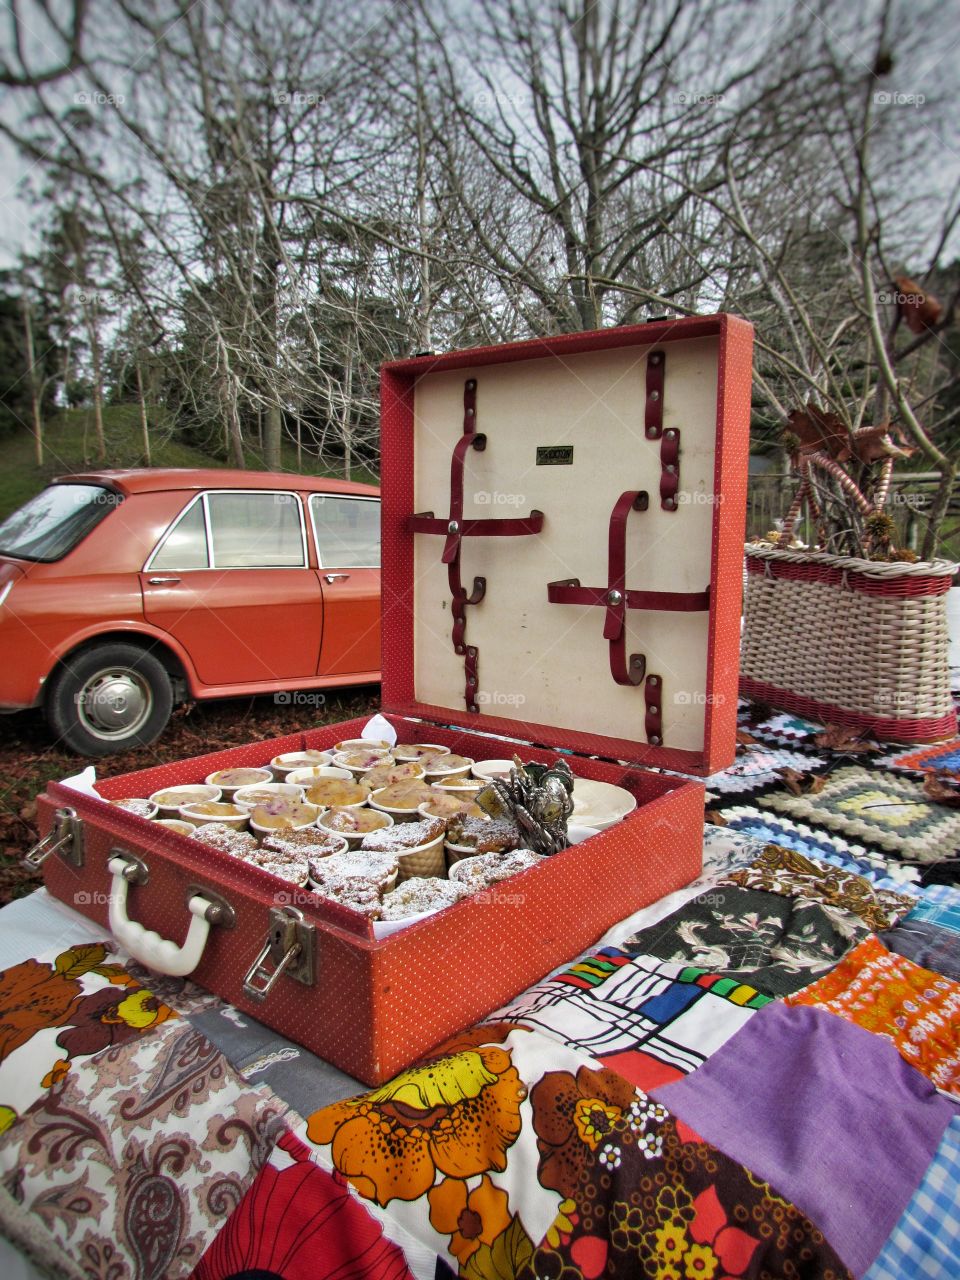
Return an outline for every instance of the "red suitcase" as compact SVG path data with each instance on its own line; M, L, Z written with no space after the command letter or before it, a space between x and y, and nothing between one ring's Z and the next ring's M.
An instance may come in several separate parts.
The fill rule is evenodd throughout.
M703 784L651 771L649 765L708 775L734 758L753 329L743 321L722 315L612 329L394 362L382 370L383 707L402 739L441 743L478 759L553 760L561 750L576 775L627 787L639 804L624 820L510 880L508 893L477 895L381 940L365 918L312 893L292 890L259 869L54 782L40 799L45 881L50 892L105 925L112 916L122 942L172 972L199 954L194 980L366 1083L381 1083L447 1036L477 1020L596 941L614 922L696 877L702 858ZM104 799L147 795L174 782L197 782L219 767L262 764L278 753L358 737L363 723L355 721L99 781Z

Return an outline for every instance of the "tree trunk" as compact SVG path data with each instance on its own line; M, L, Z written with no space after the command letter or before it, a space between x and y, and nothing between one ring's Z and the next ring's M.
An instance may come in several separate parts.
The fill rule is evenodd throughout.
M101 352L96 320L96 301L92 304L84 303L84 309L91 352L91 360L93 375L93 401L94 423L97 453L97 460L101 463L106 462L106 446L104 429L102 400L103 394Z
M35 453L35 460L38 467L43 465L43 430L40 403L40 395L36 369L31 305L25 293L21 297L23 313L25 345L27 361L27 377L30 395L32 428L34 437Z
M138 358L135 365L138 397L140 413L145 463L148 466L152 465L148 418L144 390L141 366Z
M266 410L264 418L264 452L266 468L271 471L277 471L281 469L282 414L278 404L269 404Z

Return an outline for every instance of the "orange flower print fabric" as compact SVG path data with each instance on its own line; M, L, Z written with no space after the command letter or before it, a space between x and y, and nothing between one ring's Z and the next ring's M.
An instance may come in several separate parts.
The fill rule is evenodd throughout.
M890 951L873 935L850 952L829 974L786 1000L785 1004L817 1006L892 1040L903 1058L929 1078L940 1090L960 1099L960 984Z
M386 1207L392 1199L416 1200L432 1188L438 1173L460 1180L506 1168L506 1153L521 1132L520 1107L527 1094L508 1051L494 1044L459 1048L454 1042L444 1055L409 1070L367 1094L330 1105L308 1117L307 1135L316 1146L331 1144L332 1165L366 1198ZM435 1209L444 1219L452 1210L447 1198L460 1193L454 1188L440 1194ZM462 1209L464 1213L478 1216L475 1206ZM474 1237L464 1233L464 1240L479 1239L480 1228Z
M65 1079L78 1062L107 1048L125 1044L178 1015L143 986L109 952L106 944L89 944L21 962L0 973L0 1133L48 1090ZM38 1034L55 1029L59 1032L55 1038Z

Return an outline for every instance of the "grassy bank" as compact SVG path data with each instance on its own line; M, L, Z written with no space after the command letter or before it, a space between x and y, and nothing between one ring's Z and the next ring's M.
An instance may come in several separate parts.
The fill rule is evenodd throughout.
M109 405L104 407L104 427L107 463L98 463L92 409L84 408L67 410L51 415L44 425L44 464L38 467L35 460L33 437L23 431L0 440L0 520L21 505L45 486L53 476L106 466L120 468L146 465L138 405ZM223 468L226 463L184 443L175 437L162 411L151 411L151 466ZM281 471L311 474L340 474L318 464L318 460L303 454L302 466L298 469L295 446L284 442ZM245 450L248 469L266 469L262 455L253 447ZM352 478L365 483L377 483L377 477L362 469L355 469Z

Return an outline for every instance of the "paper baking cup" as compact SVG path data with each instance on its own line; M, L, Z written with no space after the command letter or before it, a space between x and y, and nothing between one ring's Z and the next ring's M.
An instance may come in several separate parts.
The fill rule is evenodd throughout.
M444 838L442 833L431 841L408 851L397 854L399 867L397 883L415 877L444 877L446 873L446 864L444 852Z
M318 829L330 835L343 837L351 849L359 847L366 835L371 834L371 832L362 831L350 832L327 827L324 820L333 810L328 808L317 820ZM374 830L383 830L395 824L394 820L388 812L380 810L378 815L385 820L383 824ZM354 807L358 806L335 806L335 808Z

